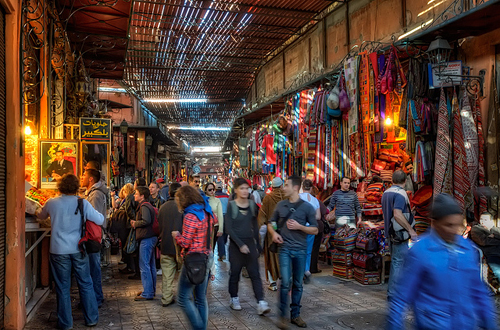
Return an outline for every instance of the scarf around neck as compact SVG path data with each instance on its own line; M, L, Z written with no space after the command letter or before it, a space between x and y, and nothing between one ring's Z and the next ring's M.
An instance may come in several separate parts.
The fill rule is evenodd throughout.
M211 208L208 202L208 198L207 196L203 194L202 196L204 200L204 204L192 204L187 207L184 211L184 215L190 213L194 215L198 218L199 221L203 221L205 218L205 212L207 212L210 216L214 217L213 216L212 208Z

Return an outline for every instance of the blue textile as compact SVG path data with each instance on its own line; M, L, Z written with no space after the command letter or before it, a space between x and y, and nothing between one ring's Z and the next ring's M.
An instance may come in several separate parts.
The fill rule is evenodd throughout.
M196 216L199 220L199 221L203 221L205 218L205 212L209 213L212 217L213 215L212 209L209 203L209 199L205 194L201 194L205 202L204 204L192 204L187 207L184 211L184 215L191 213Z
M186 315L190 323L193 330L206 330L208 323L208 310L207 291L209 275L208 270L204 282L198 285L193 285L188 278L184 267L183 266L179 279L177 299L178 304Z
M155 296L157 276L156 272L156 258L155 249L157 242L157 237L150 237L150 238L141 239L139 249L139 267L141 275L141 279L143 287L143 291L141 295L145 298L149 299Z
M281 276L280 297L279 307L280 309L280 316L285 317L288 307L288 297L290 289L292 290L291 297L291 317L292 319L300 316L301 300L303 289L303 281L306 258L306 250L292 250L281 248L279 252L279 260Z
M100 265L101 257L101 252L95 253L88 253L89 260L89 264L90 274L92 279L94 291L96 298L98 306L101 306L104 300L102 288L102 284L101 263Z
M50 264L55 284L57 301L57 307L58 327L61 329L71 329L73 326L70 291L71 287L71 278L72 270L75 275L78 286L84 317L86 325L92 325L97 324L99 315L91 277L90 274L88 256L78 252L74 254L50 254Z
M430 233L426 234L409 250L402 273L396 281L395 292L389 301L389 311L387 329L404 329L404 313L407 306L412 307L415 317L416 329L451 329L472 330L480 327L486 329L496 329L496 315L494 305L481 278L480 271L479 255L471 242L457 235L455 244L448 244L432 229Z

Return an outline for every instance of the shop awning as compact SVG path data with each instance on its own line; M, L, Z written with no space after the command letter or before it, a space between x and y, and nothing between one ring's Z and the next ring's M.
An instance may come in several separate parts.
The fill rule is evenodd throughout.
M117 102L109 100L103 99L99 100L100 103L106 104L107 108L110 109L117 109L132 108L132 106L131 105L127 105Z
M165 134L159 127L146 126L132 125L127 127L130 130L142 130L146 132L146 136L151 135L154 141L158 143L159 142L168 146L174 147L178 147L178 144L167 134L169 133ZM120 128L119 124L114 126L115 130Z

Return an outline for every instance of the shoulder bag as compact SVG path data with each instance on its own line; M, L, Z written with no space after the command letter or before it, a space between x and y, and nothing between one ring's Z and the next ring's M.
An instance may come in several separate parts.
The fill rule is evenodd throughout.
M278 219L276 232L279 233L282 227L295 211L299 209L299 207L305 202L301 199L299 199L295 208L290 208L289 211L285 217L281 217ZM278 253L279 244L278 244L274 242L269 246L269 251L273 253Z
M204 253L200 253L197 252L193 253L189 253L185 256L184 261L184 265L187 276L191 284L198 285L204 282L207 273L208 261L208 256ZM209 216L207 217L208 225L207 223L206 245L208 250L210 250L210 237L211 217Z

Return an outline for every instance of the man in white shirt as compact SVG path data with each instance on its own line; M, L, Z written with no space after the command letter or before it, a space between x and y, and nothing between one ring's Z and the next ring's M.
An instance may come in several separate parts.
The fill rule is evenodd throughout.
M255 203L260 205L262 202L260 194L258 190L258 188L259 188L257 184L254 184L252 188L253 188L252 193L254 200Z
M314 209L316 213L316 219L318 223L321 218L320 205L320 201L311 194L313 187L313 183L310 179L303 180L302 187L303 193L300 194L300 198L311 205ZM314 242L315 235L307 235L307 252L305 273L304 282L306 284L310 283L311 274L310 270L311 260L312 251ZM318 231L318 235L320 234Z

